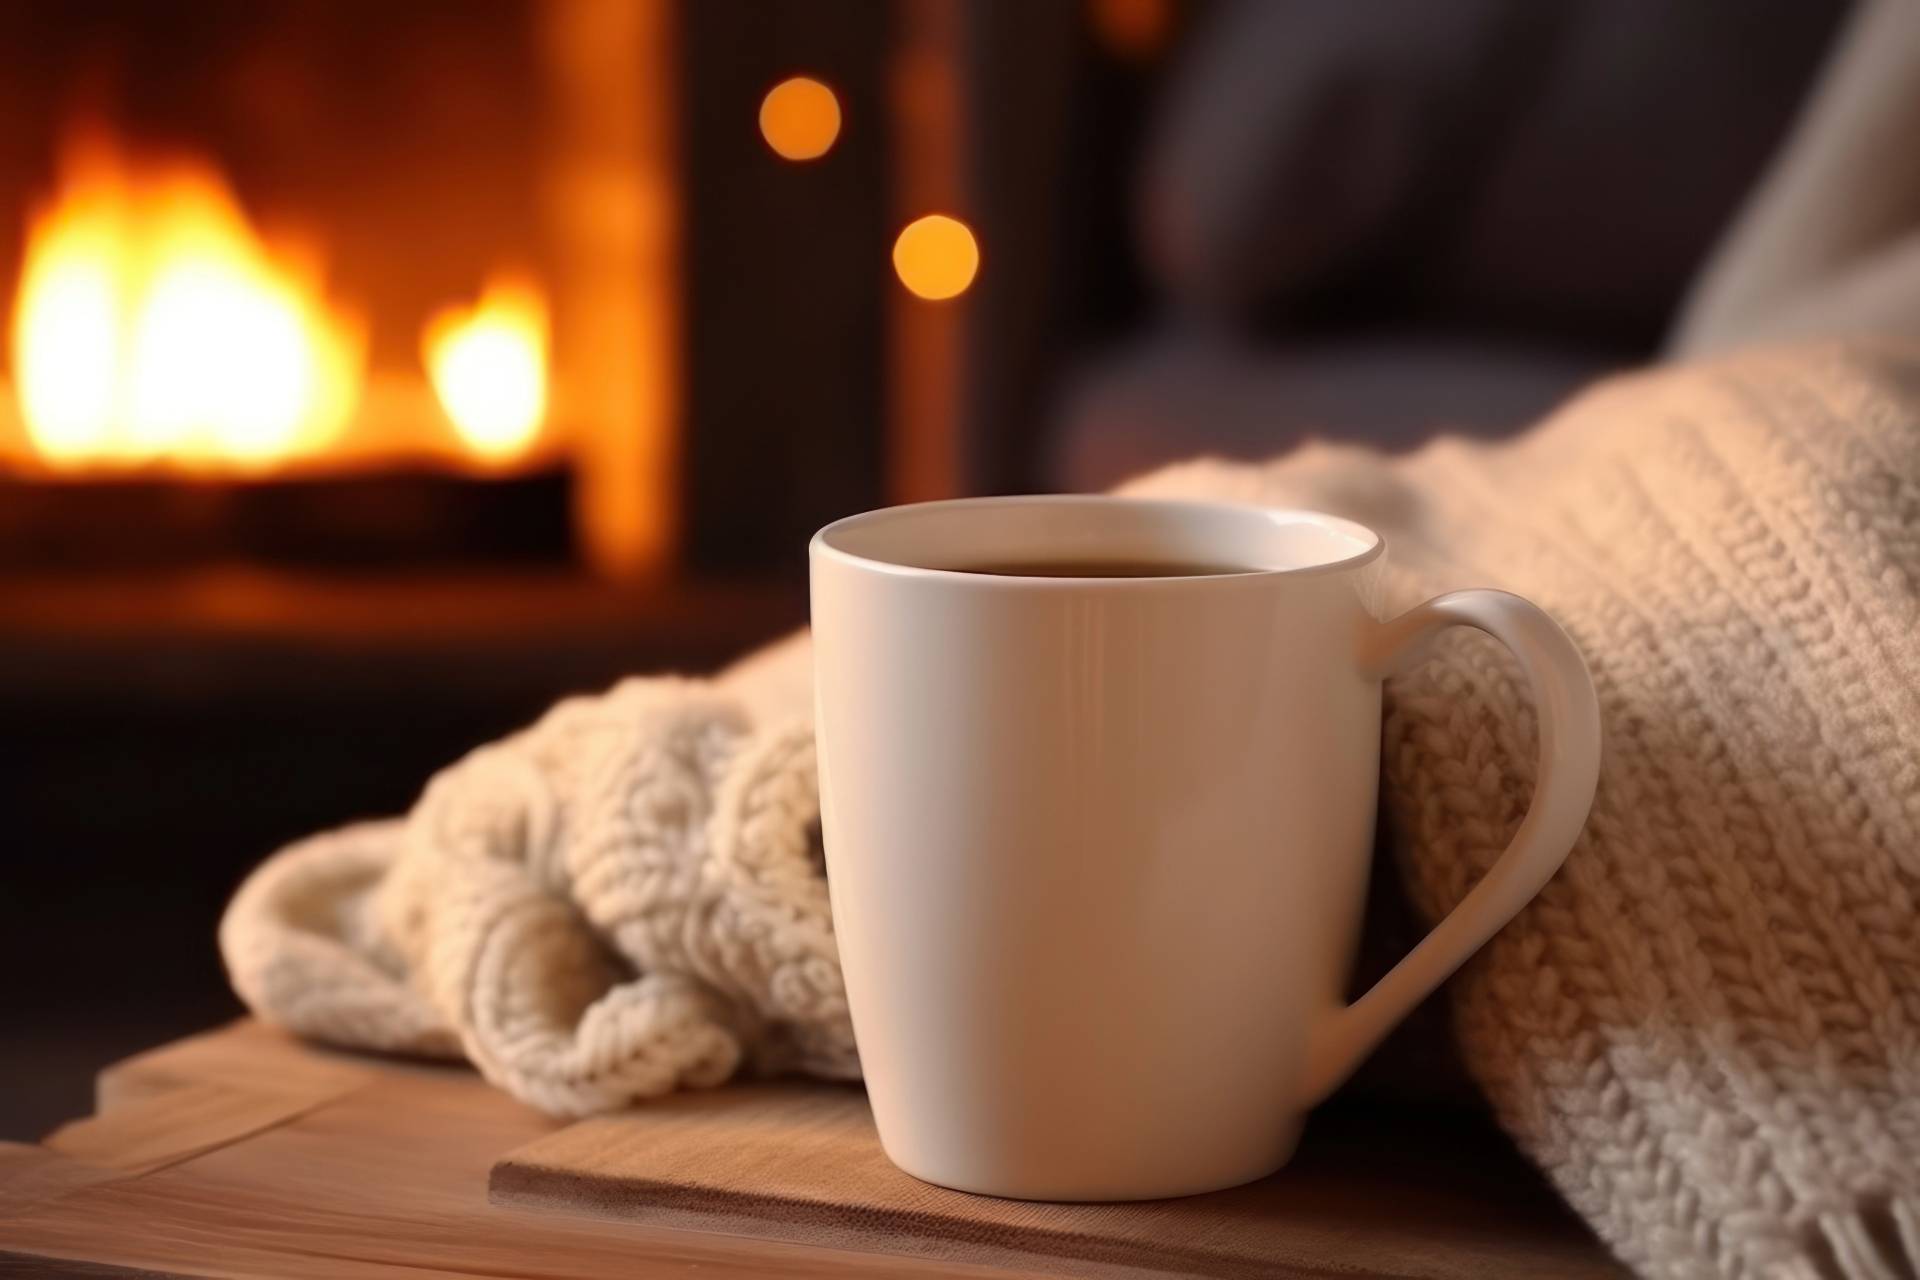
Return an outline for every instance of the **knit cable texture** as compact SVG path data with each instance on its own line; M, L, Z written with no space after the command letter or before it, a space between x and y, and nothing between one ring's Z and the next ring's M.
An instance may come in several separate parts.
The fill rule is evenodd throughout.
M1131 492L1316 507L1366 521L1388 538L1388 602L1397 609L1449 587L1495 585L1532 597L1568 628L1590 661L1606 725L1601 783L1587 828L1558 877L1451 984L1462 1053L1502 1123L1625 1262L1648 1276L1872 1280L1920 1274L1920 504L1920 347L1852 346L1763 353L1603 383L1516 442L1441 442L1402 458L1317 445L1266 465L1192 463L1145 478ZM260 1016L337 1044L465 1054L502 1087L559 1114L583 1114L730 1074L742 1057L838 1077L857 1073L819 867L811 734L698 681L633 681L600 698L565 702L531 731L475 753L435 780L409 818L326 835L276 855L242 888L222 926L222 946L237 989ZM1518 826L1533 785L1536 726L1523 679L1497 644L1462 630L1442 639L1429 663L1389 683L1383 757L1391 843L1415 906L1434 919L1461 899ZM807 657L803 644L781 658L803 677Z
M1456 1026L1467 1064L1506 1127L1625 1261L1651 1276L1869 1280L1920 1273L1920 520L1920 347L1778 352L1603 383L1516 443L1441 442L1397 462L1354 450L1314 447L1268 466L1187 465L1146 479L1135 490L1332 508L1386 534L1393 608L1460 585L1498 585L1536 600L1563 624L1589 658L1605 721L1601 785L1585 831L1558 877L1452 984ZM1536 728L1526 688L1504 650L1474 632L1452 632L1428 664L1392 682L1384 740L1385 791L1397 855L1417 908L1434 919L1457 903L1505 845L1532 792Z
M796 1069L839 1079L858 1076L820 863L812 732L804 720L755 730L741 705L701 681L637 678L599 697L565 700L528 731L477 750L434 778L405 820L365 823L298 843L272 858L241 887L222 922L220 945L237 992L259 1016L321 1041L370 1049L468 1058L494 1083L554 1115L606 1112L683 1085L714 1085L729 1077L748 1055L764 1070Z

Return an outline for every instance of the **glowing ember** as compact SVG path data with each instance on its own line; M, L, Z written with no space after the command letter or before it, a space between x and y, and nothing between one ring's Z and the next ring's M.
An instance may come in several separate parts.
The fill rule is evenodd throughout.
M199 161L133 162L97 130L78 136L63 157L58 194L31 217L12 329L13 370L28 438L45 462L58 466L171 464L192 469L249 469L322 450L339 435L360 394L364 338L357 325L325 303L313 263L266 249L219 174Z
M423 356L436 394L463 441L485 459L502 462L526 451L537 439L546 410L548 323L545 301L533 286L501 277L489 282L475 306L446 308L430 321L423 336Z

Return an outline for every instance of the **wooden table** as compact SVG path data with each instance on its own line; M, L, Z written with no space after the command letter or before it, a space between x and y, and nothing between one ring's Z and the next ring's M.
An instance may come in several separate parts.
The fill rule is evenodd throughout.
M59 1129L40 1145L0 1144L0 1275L963 1277L1039 1274L1022 1266L988 1266L789 1244L488 1202L488 1171L502 1155L564 1127L487 1086L466 1070L322 1052L248 1021L162 1047L109 1068L97 1080L97 1114ZM1376 1195L1334 1164L1312 1190L1324 1213L1279 1275L1516 1277L1618 1274L1602 1250L1510 1154L1457 1129L1394 1130L1395 1151L1426 1151L1412 1162L1390 1159L1404 1188L1409 1170L1426 1179L1457 1169L1462 1185L1480 1188L1485 1218L1468 1234L1407 1203L1386 1178ZM1403 1259L1391 1270L1355 1268L1356 1256L1383 1256L1330 1243L1385 1235Z

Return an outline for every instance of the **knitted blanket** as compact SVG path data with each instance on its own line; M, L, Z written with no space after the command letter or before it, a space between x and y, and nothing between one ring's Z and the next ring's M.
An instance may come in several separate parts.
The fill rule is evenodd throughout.
M1920 482L1920 347L1856 346L1777 352L1608 382L1509 444L1438 443L1405 458L1317 446L1260 467L1200 462L1149 476L1130 491L1314 506L1365 520L1387 536L1392 608L1457 585L1503 586L1536 600L1565 625L1589 659L1606 721L1602 780L1587 828L1559 876L1451 985L1466 1062L1506 1128L1626 1262L1650 1276L1868 1279L1920 1272ZM713 1085L745 1061L842 1077L857 1073L821 880L803 639L712 682L644 680L562 705L526 733L477 752L435 779L406 819L351 828L281 852L244 885L222 925L222 944L237 990L260 1016L337 1044L465 1055L503 1088L564 1115L612 1108L678 1085ZM1389 683L1383 759L1391 841L1413 902L1436 919L1463 896L1518 824L1532 787L1535 726L1524 683L1497 645L1458 629L1423 667Z

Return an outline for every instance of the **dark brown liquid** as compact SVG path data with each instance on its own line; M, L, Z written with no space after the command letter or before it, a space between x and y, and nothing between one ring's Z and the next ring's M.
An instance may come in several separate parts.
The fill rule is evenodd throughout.
M1062 578L1144 578L1230 575L1258 572L1255 568L1233 564L1169 560L1087 559L1083 560L1046 560L994 562L954 566L954 571L987 575Z

